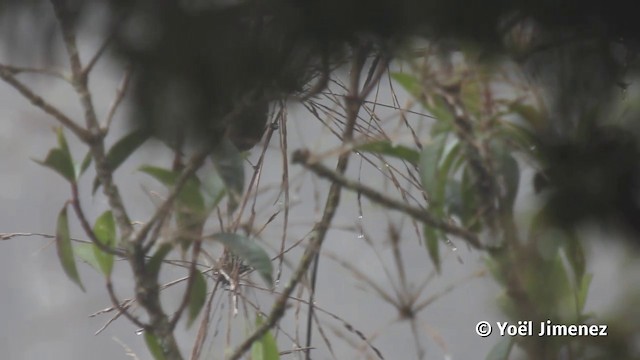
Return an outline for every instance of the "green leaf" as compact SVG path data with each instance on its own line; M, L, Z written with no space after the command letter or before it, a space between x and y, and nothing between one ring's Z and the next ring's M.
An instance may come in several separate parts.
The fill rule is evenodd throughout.
M203 182L202 181L203 196L205 207L208 213L209 212L216 208L220 202L226 194L226 188L224 182L215 169L212 169L211 171L204 175Z
M196 270L194 273L194 277L193 282L191 289L189 298L187 327L191 326L193 322L197 317L206 302L207 288L206 280L205 279L201 272Z
M68 144L64 135L64 131L63 127L57 127L56 134L57 132L57 139L59 148L68 156L70 157L70 153L71 154L69 149Z
M185 182L177 197L176 208L177 237L176 241L181 244L184 250L196 239L201 238L202 232L208 213L203 196L200 190L200 181L195 175ZM175 185L180 175L180 173L152 166L143 166L139 170L150 175L162 183L169 188Z
M154 359L155 360L165 360L164 351L163 353L162 347L156 336L146 330L144 333L144 338L148 348Z
M520 173L519 166L517 162L504 144L495 141L492 145L493 150L496 161L497 172L501 175L506 187L506 194L504 194L504 199L509 209L512 209L517 195L520 179Z
M565 236L566 240L564 244L564 251L568 261L571 265L574 275L574 279L578 282L582 280L585 273L586 265L586 259L582 243L574 231L569 230L565 230Z
M263 336L252 344L251 354L252 354L251 360L279 360L280 358L278 349L277 344L273 336L269 330ZM259 314L256 318L256 327L260 327L262 324L262 319Z
M440 241L441 236L438 230L425 224L424 228L424 232L426 245L429 256L435 267L437 272L440 273L441 271L441 262L439 249Z
M442 96L438 95L429 96L426 101L423 105L433 116L437 121L435 129L432 129L432 135L435 135L436 133L445 132L452 128L453 121L455 117L449 108L446 101Z
M243 194L245 178L243 160L240 152L230 140L226 138L221 141L214 151L211 156L214 165L218 173L222 179L229 193L229 201L230 213L236 209Z
M116 243L116 232L115 221L111 211L105 211L96 221L94 228L94 232L98 241L108 247L113 248ZM98 246L94 246L95 257L99 263L101 271L105 276L109 276L112 271L114 263L114 254L103 252Z
M579 284L578 291L576 295L576 307L579 314L583 313L586 302L587 297L593 276L590 272L583 275L583 276Z
M482 223L477 216L477 195L475 185L471 173L467 167L463 168L461 187L462 209L461 221L465 227L473 231L479 231L482 225Z
M506 337L499 340L492 348L486 358L486 360L508 360L514 341L514 337Z
M530 125L534 129L540 130L546 128L546 120L542 113L534 107L530 105L524 104L518 101L510 103L509 110L518 115Z
M399 84L409 93L414 97L418 99L422 98L423 91L423 87L415 76L407 73L397 72L391 72L391 77Z
M67 276L83 290L81 291L85 291L81 281L76 267L73 250L71 243L69 228L68 223L67 206L65 205L60 212L58 216L55 240L59 260Z
M439 202L443 203L446 199L446 189L449 183L453 182L452 176L456 169L461 163L457 161L461 156L459 156L461 147L459 142L457 139L449 146L445 146L442 157L444 156L439 167L437 175L437 183L435 196L431 195ZM442 213L438 215L443 215Z
M74 255L79 259L89 265L97 271L102 273L101 267L99 262L96 256L95 249L95 245L90 243L80 243L82 244L77 244L73 246L74 250Z
M460 93L462 102L468 112L476 116L481 116L484 111L484 84L476 77L472 77L462 82L461 87L461 93Z
M269 287L273 285L272 274L273 270L271 260L266 251L253 240L247 237L238 234L224 233L213 234L213 239L221 242L229 250L244 261L248 265L253 268L258 272Z
M71 183L75 183L75 170L72 159L68 153L58 147L49 151L44 161L34 160L41 165L52 169L62 176Z
M424 146L420 158L419 166L422 184L423 188L429 196L431 202L437 206L442 205L442 199L437 198L438 194L439 172L439 164L446 142L447 135L443 134L437 136Z
M417 165L420 157L420 152L406 146L392 144L391 141L384 140L370 142L357 146L355 150L389 156L405 160L414 165Z
M202 214L205 210L204 200L200 191L200 183L197 177L195 176L186 181L178 195L179 205L188 208L192 213ZM139 170L153 177L169 188L174 186L180 176L180 173L158 167L150 166L142 166Z
M163 261L173 248L173 246L169 243L164 243L158 248L147 264L147 268L150 273L157 277Z
M80 164L75 164L74 169L75 169L76 179L77 179L84 174L84 173L88 168L92 161L92 155L90 151L85 155L85 156Z
M115 171L126 159L149 139L150 135L149 131L138 129L126 135L116 142L109 150L106 155L106 162L111 171ZM101 184L99 178L95 178L93 186L93 192L94 194Z

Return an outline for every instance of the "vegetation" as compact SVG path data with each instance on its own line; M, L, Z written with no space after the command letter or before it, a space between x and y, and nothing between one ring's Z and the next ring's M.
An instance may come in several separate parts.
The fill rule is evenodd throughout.
M0 79L58 122L56 146L38 162L61 176L70 185L70 199L59 209L55 239L58 256L65 274L84 291L78 259L84 261L103 274L113 309L142 330L150 352L155 359L182 359L184 348L179 346L174 333L180 320L199 329L190 352L192 359L203 358L204 343L219 341L211 333L214 302L229 293L230 313L246 318L243 340L224 343L211 354L216 358L284 359L275 338L286 337L295 344L294 353L311 358L315 328L330 354L335 340L323 330L320 314L340 322L366 346L365 357L390 358L375 347L375 341L345 320L315 304L317 272L324 242L340 207L354 199L360 216L382 210L387 230L380 242L389 245L398 285L390 292L348 261L328 253L327 257L348 271L357 282L397 309L398 318L411 324L417 358L426 358L418 313L449 291L422 300L427 281L417 288L409 282L404 259L408 237L418 238L437 275L446 276L441 260L465 248L485 256L486 270L504 290L497 301L501 310L514 324L521 320L562 324L610 324L610 335L605 338L577 337L504 337L486 357L503 360L520 356L531 359L638 359L633 343L640 332L637 310L623 323L585 311L592 276L582 237L585 223L611 226L633 240L637 234L638 155L635 98L623 92L634 79L633 51L627 46L623 63L611 51L609 38L562 38L558 44L557 23L523 17L500 36L505 38L500 51L494 51L497 39L493 31L470 36L482 24L453 30L446 21L450 8L441 8L443 18L435 18L434 36L413 39L414 32L391 21L384 30L346 21L335 32L324 32L318 19L334 13L333 1L312 11L319 16L301 24L303 41L280 28L276 22L256 25L246 11L257 4L248 3L217 10L191 8L170 4L154 10L148 1L113 5L113 17L124 16L94 55L79 54L78 38L82 8L51 0L53 12L70 67L64 72L0 63ZM149 147L153 136L174 154L160 166L138 163L139 172L153 178L164 192L147 191L157 206L145 221L133 221L119 185L117 168ZM301 242L287 237L295 190L292 169L303 169L330 187L316 189L322 196L319 216ZM288 148L289 109L292 103L304 105L310 118L318 119L339 141L331 149ZM83 124L35 93L19 76L33 72L70 82L83 110ZM89 80L97 61L124 60L124 76L108 114L97 114ZM282 182L274 192L283 209L261 212L256 205L273 199L274 189L260 182L265 167L274 167L267 154L280 152L282 159ZM127 96L134 100L132 130L121 139L112 139L113 118ZM136 18L147 11L162 28L158 41L139 39L118 27L129 20L143 29L150 24ZM115 266L128 267L134 280L131 300L115 292L112 276ZM80 188L88 186L109 204L96 219L89 219ZM281 324L292 303L308 305L308 317L291 329ZM170 308L162 302L163 289L184 283L178 307ZM188 275L166 285L160 282L161 270L182 266ZM280 244L259 239L276 218L282 224ZM259 29L261 36L227 40L223 30L240 24L243 35ZM363 222L356 226L362 247L379 248ZM73 241L69 226L72 216L80 223L87 241ZM84 145L87 154L72 153L67 138L69 134ZM501 11L489 6L490 21L497 22ZM375 172L378 182L355 177ZM220 32L205 32L212 18ZM631 29L620 28L610 34L631 35ZM524 212L522 203L534 199L537 203ZM304 340L297 332L302 323L307 327ZM261 293L260 301L253 301L252 293ZM229 327L243 324L229 319ZM16 234L1 234L7 240Z

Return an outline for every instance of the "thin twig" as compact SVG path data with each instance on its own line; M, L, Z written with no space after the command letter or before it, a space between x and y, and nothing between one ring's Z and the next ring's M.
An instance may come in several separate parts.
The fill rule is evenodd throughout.
M86 143L90 142L92 138L90 133L75 122L56 107L46 101L41 97L35 93L23 83L15 78L11 70L6 66L0 63L0 76L3 80L14 88L35 106L52 116L65 127L69 129L79 138Z
M331 170L314 160L309 152L305 150L297 150L292 157L292 162L301 164L311 170L319 176L330 180L334 183L353 191L360 192L370 200L391 209L400 211L423 223L464 239L475 248L481 249L483 247L476 235L469 231L444 221L425 210L411 206L405 203L392 198L387 197L386 195L356 181L349 179L335 171Z
M256 340L260 338L280 320L285 312L287 300L310 266L320 249L340 201L341 186L332 184L328 194L322 219L315 226L311 233L309 246L303 255L297 268L280 295L276 300L270 313L266 320L231 353L229 360L238 360L251 346ZM362 65L357 60L352 71L352 86L350 94L344 99L347 104L347 124L344 131L343 138L344 143L351 141L358 112L365 94L358 94L359 79ZM350 152L344 152L339 158L336 168L339 173L343 173L346 169Z
M174 329L181 316L188 305L191 297L191 292L194 285L196 274L195 276L196 271L200 271L197 268L197 260L200 254L202 242L201 240L197 240L193 242L192 258L191 265L189 271L189 275L183 297L182 301L179 306L170 322L170 327Z
M83 211L80 203L78 191L78 187L76 183L71 183L72 195L72 205L84 231L90 239L92 243L96 246L102 251L106 253L122 257L126 255L124 251L114 248L103 243L97 238Z
M206 148L193 155L192 157L178 178L171 192L163 203L156 211L152 217L138 232L133 242L140 244L144 242L149 232L155 224L162 221L167 215L171 211L173 204L179 193L186 183L203 164L207 157L210 149ZM144 247L144 251L147 252L153 245L156 239L151 239Z
M116 112L123 100L129 85L131 76L131 68L127 68L123 77L116 91L116 95L113 101L110 106L108 113L106 117L105 126L105 131L109 131L107 130L110 129L114 116Z

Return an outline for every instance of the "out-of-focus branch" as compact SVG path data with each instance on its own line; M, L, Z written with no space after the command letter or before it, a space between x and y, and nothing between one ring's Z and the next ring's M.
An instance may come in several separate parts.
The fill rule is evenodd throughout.
M112 172L108 165L106 158L103 139L105 134L100 127L93 103L91 94L88 84L88 74L84 71L78 51L73 20L63 0L51 0L55 14L61 30L64 43L70 63L72 84L80 100L81 105L84 111L84 116L87 129L90 135L88 139L83 139L89 146L96 165L96 173L103 187L103 191L108 201L119 227L123 240L128 241L133 233L133 227L126 211L118 189L113 181Z
M285 313L286 304L290 296L318 254L336 211L340 201L341 186L334 183L330 187L321 220L316 223L310 235L310 241L308 246L291 278L274 304L272 309L264 323L260 326L235 349L230 356L228 360L239 360L252 344L260 338L268 331L275 326ZM359 85L363 64L361 50L355 50L361 53L355 56L351 71L351 82L349 92L345 98L346 110L346 122L342 137L344 144L352 141L358 113L364 99L369 93L359 92ZM346 151L339 156L336 168L337 173L343 174L347 167L350 151Z
M91 140L91 134L85 129L76 123L56 107L46 101L34 92L22 82L15 78L14 73L10 68L0 63L0 77L7 83L14 88L35 106L52 116L65 127L69 129L79 138L87 144Z
M131 74L131 68L127 68L123 77L116 91L116 95L109 109L105 122L104 127L107 132L110 129L114 116L117 110L122 102L124 98L130 82Z

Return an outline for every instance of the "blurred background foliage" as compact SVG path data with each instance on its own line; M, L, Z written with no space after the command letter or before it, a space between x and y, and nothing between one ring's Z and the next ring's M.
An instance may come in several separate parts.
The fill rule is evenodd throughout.
M65 4L66 15L82 30L91 19L100 18L112 45L112 56L131 70L134 99L131 127L135 130L112 155L113 169L150 136L158 137L174 149L199 148L208 143L222 143L216 166L228 193L231 209L238 205L233 190L241 195L245 177L238 175L239 152L252 148L264 134L273 104L286 99L306 101L324 90L331 75L341 72L356 50L365 48L371 59L395 59L392 77L418 104L436 117L428 138L406 147L377 139L360 145L357 150L397 158L411 165L419 177L428 211L471 232L480 239L477 248L486 252L487 267L504 291L500 298L501 309L513 320L532 319L535 324L550 318L554 323L609 322L611 336L590 342L581 338L517 338L496 347L491 359L509 359L513 342L529 359L637 359L638 299L629 299L624 315L607 320L583 311L592 276L587 269L580 231L585 224L601 226L613 233L620 233L634 246L640 246L640 168L637 79L640 25L627 1L466 1L372 0L152 1L57 1ZM40 1L3 0L0 4L2 36L17 57L29 56L41 48L48 59L56 59L54 21L49 6ZM175 218L182 234L201 236L203 219L190 219L206 210L208 215L220 202L219 188L206 199L198 178L180 194L184 211ZM536 170L531 183L542 204L526 229L517 224L514 207L525 165ZM437 268L448 237L444 230L424 225L423 232L428 253ZM175 185L181 166L169 170L147 167L142 170L167 186ZM74 175L54 164L50 166L72 180ZM28 30L24 28L24 18L31 20ZM264 255L254 266L264 266ZM260 272L270 278L270 268Z

